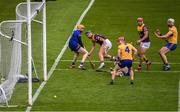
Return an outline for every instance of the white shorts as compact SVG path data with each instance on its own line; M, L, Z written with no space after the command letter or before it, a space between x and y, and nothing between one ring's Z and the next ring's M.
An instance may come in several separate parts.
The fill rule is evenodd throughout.
M147 50L150 46L150 42L141 42L140 45L141 48L146 48Z
M106 39L105 42L106 43L102 45L104 46L108 49L105 50L108 51L112 48L112 43L108 40L110 39Z

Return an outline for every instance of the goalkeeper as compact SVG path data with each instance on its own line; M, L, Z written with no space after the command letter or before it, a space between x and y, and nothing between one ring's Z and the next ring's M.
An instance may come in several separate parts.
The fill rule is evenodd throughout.
M82 59L78 68L83 69L81 70L85 70L84 65L84 63L88 55L88 52L85 48L82 42L81 38L81 34L84 30L85 29L84 25L80 25L82 24L78 25L77 26L77 30L74 31L72 36L69 41L69 48L72 49L70 50L74 52L74 57L70 66L70 68L75 68L75 64L78 57L80 53L83 55Z

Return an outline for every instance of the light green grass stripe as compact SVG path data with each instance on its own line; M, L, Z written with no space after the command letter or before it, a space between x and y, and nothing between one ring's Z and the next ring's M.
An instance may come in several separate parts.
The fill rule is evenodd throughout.
M71 62L73 60L59 60L62 62ZM164 64L161 62L152 62L152 64ZM99 63L101 61L93 60L92 61L92 62L97 63ZM176 65L179 65L180 63L168 63L174 65L172 64ZM112 61L104 61L107 63L112 63ZM77 60L77 62L80 62L82 60ZM132 62L135 63L140 63L138 62ZM86 61L84 62L88 62L90 61Z
M180 73L180 71L160 71L156 70L158 71L142 71L139 73ZM57 71L61 71L74 70L78 70L76 69L54 69ZM89 69L87 70L84 71L94 71L96 70ZM180 91L179 92L180 94ZM180 102L179 101L179 103L180 103Z

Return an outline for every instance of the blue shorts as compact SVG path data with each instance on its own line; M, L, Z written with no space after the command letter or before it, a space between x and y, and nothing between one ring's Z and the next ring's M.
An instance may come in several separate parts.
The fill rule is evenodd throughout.
M69 44L69 49L70 47L71 51L78 52L78 50L82 47L78 44Z
M167 48L172 51L176 49L177 48L177 44L168 43L164 46Z
M119 67L121 68L128 67L126 68L131 68L132 66L132 60L121 60L118 64Z

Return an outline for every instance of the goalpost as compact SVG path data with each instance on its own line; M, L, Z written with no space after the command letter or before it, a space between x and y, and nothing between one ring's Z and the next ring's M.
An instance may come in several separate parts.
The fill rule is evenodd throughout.
M37 23L42 24L42 51L43 77L44 81L48 80L47 79L47 66L46 45L46 1L42 0L42 2L30 2L30 0L27 0L27 2L24 2L17 5L16 10L16 20L10 20L4 21L0 23L0 74L0 78L2 79L0 83L0 103L6 104L8 107L8 102L11 98L13 91L18 80L19 75L26 74L28 77L28 104L31 105L33 104L32 95L32 65L34 65L34 63L32 53L32 22L36 22ZM36 18L39 14L40 11L42 13L41 18L41 20L37 20ZM27 63L27 68L25 65L25 70L21 69L24 67L23 63ZM36 73L36 69L35 67L35 71Z

